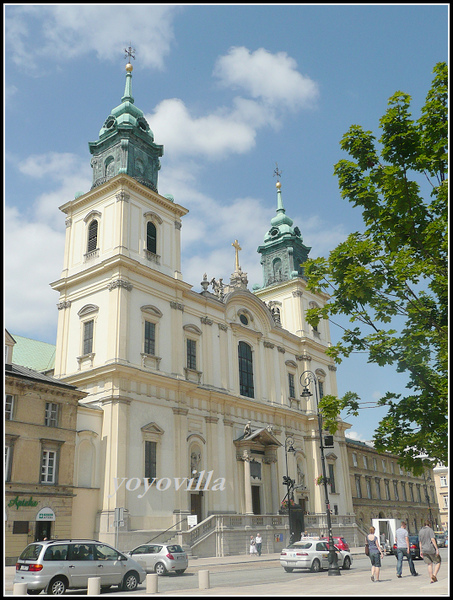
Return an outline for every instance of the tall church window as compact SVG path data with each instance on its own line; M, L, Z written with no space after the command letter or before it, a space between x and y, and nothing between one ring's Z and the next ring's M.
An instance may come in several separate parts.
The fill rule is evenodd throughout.
M196 341L191 339L187 339L187 368L189 369L196 370L197 366L196 347Z
M83 323L83 354L85 355L89 354L93 352L93 344L94 324L94 320L90 320Z
M98 222L97 220L93 220L90 224L88 228L88 238L87 251L88 253L93 251L97 249L98 229Z
M154 322L145 321L144 345L144 354L155 355L155 342L156 338L155 331L156 327Z
M289 397L291 398L295 398L295 383L294 374L288 372Z
M148 220L147 227L146 249L154 254L157 254L157 235L156 226L150 221Z
M151 441L145 441L145 477L151 479L157 477L157 442Z
M253 369L253 360L251 347L246 342L239 342L238 350L239 360L239 368L240 390L241 395L253 398L254 396Z

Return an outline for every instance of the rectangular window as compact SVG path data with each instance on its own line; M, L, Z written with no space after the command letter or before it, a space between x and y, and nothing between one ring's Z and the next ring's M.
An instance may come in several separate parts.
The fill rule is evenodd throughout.
M417 496L419 504L420 503L422 503L421 492L420 484L416 484L417 492Z
M367 495L368 499L372 499L372 498L371 479L367 477L366 480Z
M386 461L384 460L382 460L382 469L384 473L387 471L386 466Z
M239 372L240 394L249 397L254 398L253 362L253 356L251 347L246 343L241 341L238 346L239 368Z
M361 485L360 480L360 476L356 476L355 479L356 490L357 498L362 498Z
M6 393L5 398L5 420L12 420L13 418L14 402L14 396Z
M443 497L442 495L443 501L443 508L448 509L448 495L444 495Z
M45 425L49 427L58 427L58 404L49 402L46 402L45 411Z
M364 454L363 458L364 468L367 469L368 469L368 465L367 458Z
M323 382L318 380L319 397L321 400L324 396L324 384Z
M42 454L41 469L41 478L40 482L44 484L56 484L56 472L57 452L50 450L43 450Z
M145 441L145 474L144 476L151 479L157 477L157 443L152 441Z
M196 370L197 366L196 353L196 341L191 339L187 339L187 368L189 369Z
M390 494L389 481L385 481L384 483L385 487L386 500L390 500Z
M335 474L334 465L332 464L328 464L328 468L329 474L328 476L330 480L330 485L331 493L336 493L335 478Z
M295 385L294 374L288 372L289 397L291 398L295 398Z
M448 485L447 481L447 477L445 476L440 476L440 486L443 487L447 487Z
M377 461L374 457L373 459L373 462L374 470L377 471Z
M395 481L393 482L394 490L394 498L397 502L399 500L398 483L399 482Z
M403 501L407 502L407 498L406 485L404 482L401 482L402 492L403 497Z
M11 478L12 460L13 451L13 447L11 446L6 445L5 448L5 480L10 482Z
M83 355L91 354L93 351L93 342L94 324L94 320L89 320L91 321L86 321L83 325Z
M409 487L411 502L415 502L414 494L413 483L409 483Z
M377 499L381 500L381 495L380 480L381 479L377 478L375 480L375 485L376 489Z
M13 521L13 534L28 534L29 525L29 521Z
M145 321L144 344L144 353L155 356L155 324L149 321Z
M356 467L358 466L357 455L356 453L352 453L352 458L353 466Z

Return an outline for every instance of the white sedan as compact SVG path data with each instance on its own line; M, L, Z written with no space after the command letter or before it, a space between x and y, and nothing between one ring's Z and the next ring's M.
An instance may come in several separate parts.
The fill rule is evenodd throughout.
M313 572L317 572L324 568L329 568L329 551L328 544L324 541L313 538L306 538L294 543L281 551L280 559L280 563L287 572L291 572L295 569L306 568ZM352 562L352 556L350 552L341 550L335 548L338 564L338 566L344 569L350 569Z

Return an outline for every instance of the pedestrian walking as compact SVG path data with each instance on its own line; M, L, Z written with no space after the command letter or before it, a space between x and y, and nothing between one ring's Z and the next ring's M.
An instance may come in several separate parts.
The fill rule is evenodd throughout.
M367 541L369 548L369 556L371 563L371 582L379 582L379 576L381 565L381 560L383 557L383 551L381 547L378 539L375 533L375 528L370 526L369 533L367 536Z
M419 538L420 556L428 566L428 572L432 583L438 582L437 575L441 565L441 559L437 543L433 529L431 527L431 522L427 519L419 533Z
M403 521L400 526L395 533L395 539L397 555L397 565L396 570L398 579L402 577L402 572L403 558L406 557L409 565L410 571L412 576L418 576L411 555L410 550L409 537L405 522Z
M262 539L259 532L256 536L255 540L256 548L258 555L261 556L262 548Z
M250 555L256 554L257 552L256 543L254 538L253 535L250 538Z

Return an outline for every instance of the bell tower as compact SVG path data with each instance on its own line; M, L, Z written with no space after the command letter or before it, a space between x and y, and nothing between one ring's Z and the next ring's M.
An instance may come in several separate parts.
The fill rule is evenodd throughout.
M293 227L293 220L287 216L282 200L281 183L278 179L276 184L277 192L277 208L276 215L271 220L271 226L264 238L264 243L256 250L262 255L261 262L263 269L263 288L295 278L303 277L303 263L307 260L310 248L303 244L301 233L298 227ZM276 172L278 178L281 174L277 167Z
M89 150L92 155L91 164L93 171L92 188L99 186L119 174L126 174L156 192L158 191L158 172L160 168L160 158L163 154L163 146L154 143L154 136L142 111L135 106L132 94L132 65L130 61L126 66L126 76L125 91L120 105L113 109L105 121L99 133L99 139L94 142L89 142ZM130 48L126 55L133 57L133 52Z

